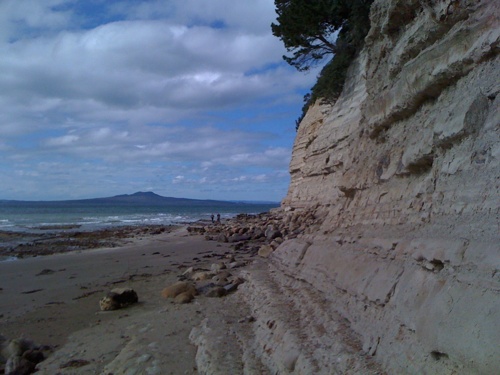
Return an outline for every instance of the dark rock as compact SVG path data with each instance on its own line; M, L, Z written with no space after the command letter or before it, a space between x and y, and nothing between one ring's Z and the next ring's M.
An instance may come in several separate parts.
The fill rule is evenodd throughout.
M269 225L266 230L265 232L265 236L268 241L270 241L278 237L282 237L282 235L280 231L276 229L274 225Z
M224 243L228 242L228 240L227 236L221 233L217 237L217 241L220 242L224 242Z
M247 234L233 234L228 238L228 242L231 243L246 241L251 239L251 236Z
M31 362L36 364L42 362L45 358L45 357L44 353L40 350L35 349L31 349L24 352L22 356L24 358Z
M4 369L6 375L28 375L34 372L36 364L20 356L10 356L5 365L5 371Z
M227 268L225 264L226 263L221 262L219 263L213 263L211 266L211 270L213 273L217 273L221 271L222 270Z
M261 229L257 229L253 231L252 238L253 239L255 240L258 239L265 237L265 234L263 230Z
M227 267L230 269L238 268L246 265L246 263L242 261L237 261L229 263Z
M209 281L211 282L200 283L202 284L197 284L197 286L196 290L198 294L205 295L212 289L216 286L213 282Z
M226 292L226 294L232 292L236 290L238 286L239 285L231 283L226 285L222 288L224 288Z
M225 296L227 294L227 290L223 287L219 286L216 286L208 291L206 294L207 297L218 298Z
M133 289L129 288L117 288L112 290L104 297L100 301L100 307L102 311L116 310L122 308L129 306L138 302L138 298L137 294Z
M1 354L2 354L4 358L8 358L12 356L21 356L26 351L31 350L36 348L34 342L28 339L21 338L19 339L14 339L9 341L7 345L5 342L2 346Z

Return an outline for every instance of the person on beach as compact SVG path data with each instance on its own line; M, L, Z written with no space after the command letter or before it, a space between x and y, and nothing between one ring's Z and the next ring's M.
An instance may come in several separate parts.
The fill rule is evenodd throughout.
M220 215L218 212L217 217L217 223L220 223Z
M211 214L211 222L214 223L214 214Z

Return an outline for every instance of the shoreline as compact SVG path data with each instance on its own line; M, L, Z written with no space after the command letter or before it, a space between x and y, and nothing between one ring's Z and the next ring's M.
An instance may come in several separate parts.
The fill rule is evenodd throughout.
M0 262L5 261L5 258L16 258L20 259L33 257L50 255L69 252L110 247L118 247L123 246L139 238L158 235L165 232L170 232L184 225L140 225L135 226L127 225L91 230L79 230L79 227L58 226L44 227L43 231L39 232L21 232L0 230ZM32 228L41 230L41 228Z
M158 315L157 319L177 320L180 306L161 298L161 290L178 279L179 272L196 263L194 259L208 253L217 258L229 249L219 244L207 242L202 237L189 235L185 225L169 232L147 237L139 237L121 247L92 249L79 252L70 252L26 258L18 262L0 263L0 332L7 340L22 338L31 340L37 344L51 347L49 358L39 364L39 374L92 373L102 370L103 365L131 340L120 332L132 325L128 318L147 326L147 315ZM174 336L169 345L176 345L181 341L185 356L184 363L175 364L171 357L174 373L193 373L195 349L189 342L188 335L193 325L199 324L201 318L196 311L196 303L183 307L182 316L189 309L186 328ZM123 286L133 288L139 294L139 303L126 309L106 312L99 309L99 300L111 289ZM80 370L70 366L66 371L61 360L78 359L90 362ZM75 352L70 348L75 345L86 346L85 353Z
M33 352L45 359L36 361L36 373L42 375L112 374L194 374L205 371L205 340L217 339L217 333L197 334L207 321L213 322L218 332L236 323L235 329L248 329L253 321L251 309L240 289L245 290L247 270L256 265L266 266L265 258L286 238L296 236L285 228L279 215L270 212L256 215L242 214L232 219L213 224L209 221L200 221L157 233L146 231L147 235L137 235L116 247L98 248L51 254L47 256L31 256L15 262L0 262L0 374L14 363L21 363L27 354ZM117 288L135 291L139 301L127 307L109 311L102 311L101 300ZM193 292L178 298L166 291L178 288L179 282ZM223 367L225 373L239 373L235 370L240 364L240 359L235 357ZM29 350L12 353L12 347L17 348L27 341ZM224 355L230 342L217 349L217 355Z
M197 347L189 340L190 332L220 308L221 304L237 302L233 307L243 317L248 316L235 285L225 302L220 298L209 298L205 291L215 287L211 275L236 275L255 260L257 253L254 246L244 246L245 241L218 241L203 233L207 231L222 232L236 223L236 218L214 225L210 222L200 221L188 225L172 227L158 233L149 230L128 237L119 246L62 252L41 256L37 253L14 262L0 262L0 347L5 347L10 340L27 339L45 348L46 359L37 365L37 374L55 374L121 373L131 365L123 363L125 353L127 358L147 358L138 373L197 373L196 362ZM193 281L200 293L191 303L181 305L161 296L163 288L180 280L197 280L194 274L202 272L209 278L204 281ZM139 303L124 309L112 311L100 311L99 300L116 287L132 288L138 293ZM0 374L2 362L0 353Z

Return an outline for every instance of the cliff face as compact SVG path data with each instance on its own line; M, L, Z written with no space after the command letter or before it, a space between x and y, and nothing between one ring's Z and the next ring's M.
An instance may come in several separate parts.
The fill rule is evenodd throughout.
M304 282L321 292L359 338L363 351L390 373L470 373L493 374L500 368L500 102L500 3L493 0L375 0L371 13L371 28L363 51L352 67L342 95L333 107L319 104L311 108L300 125L293 151L289 192L283 203L285 221L291 225L307 213L315 218L315 223L301 237L286 241L271 255L272 264L286 276Z
M294 374L498 374L500 363L500 2L492 0L375 0L371 10L371 28L363 51L351 67L343 93L333 107L317 104L308 111L298 130L290 168L292 178L289 191L282 204L282 219L273 220L267 229L274 234L277 227L284 240L269 256L269 262L256 262L241 274L246 281L235 295L218 306L215 319L205 319L203 326L192 331L192 340L198 345L197 360L199 373Z

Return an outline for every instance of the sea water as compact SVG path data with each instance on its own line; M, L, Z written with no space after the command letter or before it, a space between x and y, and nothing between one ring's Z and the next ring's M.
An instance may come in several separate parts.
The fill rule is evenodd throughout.
M100 229L112 226L135 225L169 225L193 222L200 220L210 220L212 215L220 214L222 219L231 218L241 213L252 214L267 212L271 209L279 206L279 203L235 203L230 205L224 204L220 205L216 203L201 206L197 205L174 206L170 207L165 205L105 205L82 203L38 202L31 204L24 202L17 204L11 201L8 204L0 201L0 230L7 231L31 231L46 227L71 226L77 227L81 230L91 230Z

